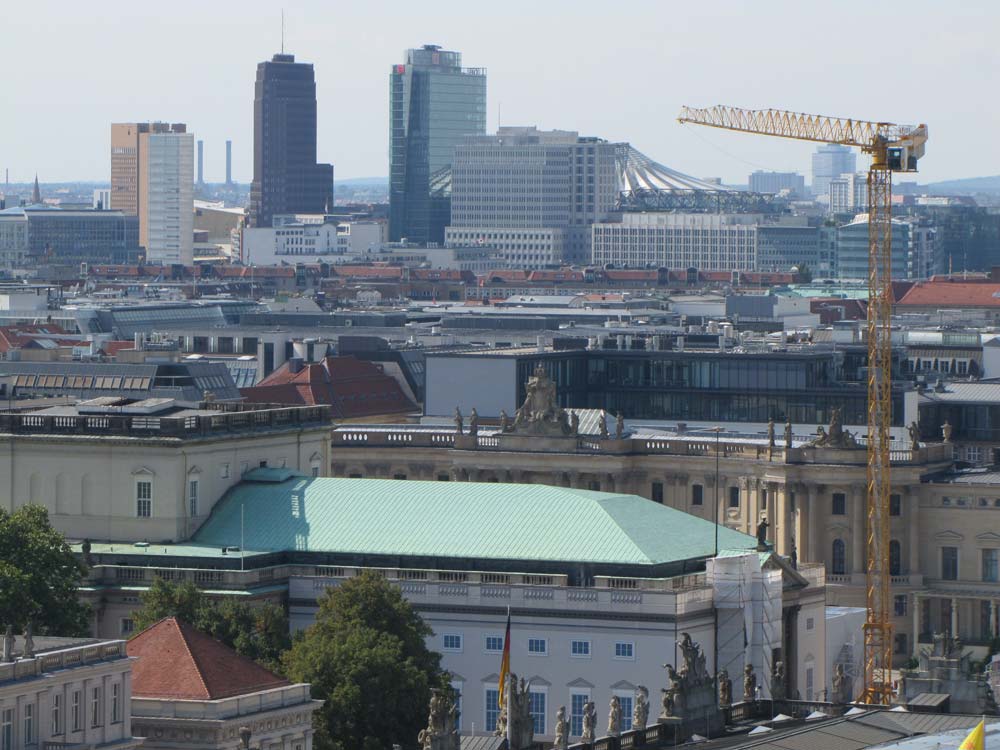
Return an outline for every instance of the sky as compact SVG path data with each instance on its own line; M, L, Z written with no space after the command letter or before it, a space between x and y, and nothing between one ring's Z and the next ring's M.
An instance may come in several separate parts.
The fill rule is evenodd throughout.
M462 52L464 66L488 68L488 131L501 123L573 130L633 145L662 164L693 175L743 184L755 169L809 172L811 144L677 124L680 107L727 104L912 124L927 123L930 136L919 182L1000 174L1000 153L991 137L1000 130L1000 105L992 77L1000 71L1000 4L993 0L911 1L906 3L783 1L649 0L605 1L357 0L350 2L285 1L285 50L316 66L320 161L334 163L336 180L388 174L388 75L407 48L431 43ZM172 0L167 3L35 1L6 4L0 53L5 73L0 91L0 181L8 168L11 182L42 181L109 180L109 123L153 120L184 122L205 144L205 180L224 180L224 141L233 140L234 179L247 183L252 177L252 99L256 65L281 49L281 3L253 0Z

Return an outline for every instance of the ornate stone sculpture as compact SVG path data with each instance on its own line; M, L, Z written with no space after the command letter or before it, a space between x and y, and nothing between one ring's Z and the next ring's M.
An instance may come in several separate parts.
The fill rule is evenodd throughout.
M613 696L610 701L609 708L607 736L611 736L616 737L620 735L621 721L621 707L619 697Z
M784 666L782 661L776 661L773 666L771 680L771 696L772 700L783 700L785 697L785 675Z
M770 448L774 448L776 443L775 427L775 423L773 418L768 421L767 432L768 444Z
M675 669L672 664L665 664L663 667L667 673L667 687L662 690L661 706L662 706L661 718L667 718L675 715L679 709L683 699L683 677Z
M498 736L508 736L510 750L526 750L533 744L533 720L530 713L530 703L529 686L522 677L519 684L515 674L510 672L507 690L507 705L501 712L495 733Z
M689 680L695 682L703 682L708 676L706 667L705 656L698 644L694 643L689 633L683 632L679 644L684 660L684 667L681 673Z
M636 690L633 709L632 726L633 730L642 730L646 728L648 720L649 709L648 694L648 690L645 686L639 685Z
M592 742L595 736L596 720L596 708L593 701L588 701L584 707L582 722L583 731L581 737L584 742Z
M794 537L792 537L790 545L790 550L789 555L790 563L793 569L797 569L798 555L796 543Z
M433 689L429 707L428 726L419 733L418 742L423 750L458 750L459 746L457 705L439 689Z
M11 662L13 659L13 653L15 642L12 625L8 625L3 637L2 662Z
M758 545L758 549L766 549L767 545L767 531L770 525L765 517L762 517L759 522L756 529L756 534Z
M843 664L838 663L835 669L835 673L832 679L832 702L836 704L843 704L847 702L846 677Z
M943 441L946 443L950 443L953 432L953 426L946 420L942 426L942 431Z
M469 434L474 437L478 436L479 416L475 407L473 407L470 414L469 429Z
M572 411L570 414L570 425L572 434L576 435L579 434L579 426L580 422L579 413L576 411Z
M545 436L567 436L572 433L569 415L557 403L556 387L542 366L538 365L526 384L526 398L517 410L513 426L511 431L515 433Z
M719 702L720 706L729 706L732 701L732 683L727 671L724 667L718 675L718 680Z
M91 543L89 539L84 539L81 546L81 551L84 563L88 568L92 567L91 547Z
M30 620L28 621L24 635L24 643L22 649L22 659L34 658L33 624Z
M821 427L817 427L817 437L808 443L806 447L821 447L846 450L859 449L864 449L849 431L843 429L841 421L840 409L834 408L831 412L831 417L828 432Z
M751 664L746 664L744 670L743 693L743 701L747 702L755 700L756 695L757 680Z
M509 417L505 410L501 409L500 414L500 432L508 432L510 428L510 422Z
M911 450L915 451L920 449L920 430L917 422L913 420L907 429L911 444Z
M566 713L565 706L560 706L557 712L555 727L555 731L554 750L566 750L568 743L569 726L566 720Z
M790 420L785 422L784 434L785 448L788 449L792 448L793 431Z
M619 411L616 418L615 440L621 440L623 437L625 428L623 415Z
M462 414L459 407L456 406L454 414L454 421L456 428L456 434L461 435L463 434L464 422Z
M607 416L606 412L602 409L599 419L599 425L600 437L603 439L607 439L609 435L607 423Z

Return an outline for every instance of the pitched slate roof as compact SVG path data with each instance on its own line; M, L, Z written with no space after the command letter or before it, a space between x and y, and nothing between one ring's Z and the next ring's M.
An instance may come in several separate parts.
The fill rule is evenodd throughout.
M244 548L261 551L288 550L413 557L585 563L648 566L710 557L715 551L715 524L635 495L605 493L543 485L368 479L314 478L296 477L281 483L242 482L227 493L195 535L192 543L214 546L239 545L241 509L246 516ZM719 549L756 549L756 538L719 526Z
M132 671L132 695L138 698L161 698L187 700L216 700L285 686L291 684L251 660L237 654L227 646L174 617L169 617L161 620L134 637L127 644L127 655L137 658Z

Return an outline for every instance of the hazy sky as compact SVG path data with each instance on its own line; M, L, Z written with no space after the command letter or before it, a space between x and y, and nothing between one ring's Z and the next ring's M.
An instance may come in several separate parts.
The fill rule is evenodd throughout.
M495 130L499 108L503 124L534 124L629 142L662 163L690 174L741 182L756 168L809 172L811 145L676 124L680 105L732 104L929 125L930 138L919 181L1000 174L1000 154L992 138L1000 129L1000 105L994 76L1000 74L1000 3L992 1L828 2L731 2L506 0L502 2L415 0L408 1L287 1L285 50L316 66L319 106L319 158L334 163L337 179L387 175L388 72L408 48L431 42L463 53L464 65L488 68L488 130ZM205 179L224 180L224 140L234 141L234 179L251 179L252 98L256 63L269 58L280 46L280 2L202 0L63 2L5 2L1 54L5 74L0 85L0 172L9 167L11 181L28 181L38 172L42 181L109 180L109 122L157 120L184 122L205 144Z

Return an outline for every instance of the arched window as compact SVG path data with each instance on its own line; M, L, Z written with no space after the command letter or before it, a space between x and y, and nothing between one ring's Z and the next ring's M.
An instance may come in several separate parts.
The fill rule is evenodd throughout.
M890 575L896 576L901 574L901 546L898 540L894 539L890 541L889 548L889 569Z
M844 541L838 538L833 541L832 546L832 558L831 573L841 575L846 574L846 549Z

